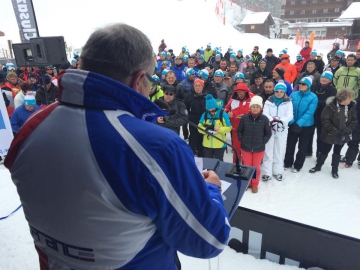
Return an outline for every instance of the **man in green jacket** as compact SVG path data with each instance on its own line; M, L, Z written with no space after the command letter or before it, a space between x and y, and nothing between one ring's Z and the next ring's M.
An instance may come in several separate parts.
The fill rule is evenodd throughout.
M347 88L352 89L355 93L355 99L356 97L357 99L360 86L360 68L355 67L354 65L356 61L356 56L353 54L351 54L347 56L346 62L347 66L346 67L344 66L338 69L335 74L333 78L333 82L335 87L339 91L342 89Z
M213 50L211 48L211 44L208 44L206 49L204 50L204 54L205 62L208 62L210 57L212 56L213 52Z

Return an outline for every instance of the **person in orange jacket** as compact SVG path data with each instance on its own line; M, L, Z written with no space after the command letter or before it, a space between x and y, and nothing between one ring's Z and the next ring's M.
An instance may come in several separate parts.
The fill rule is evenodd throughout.
M281 67L282 68L285 70L284 79L291 84L292 83L294 82L297 77L297 71L294 65L290 63L289 56L288 54L283 54L280 59L281 60L280 64L276 65L274 69Z

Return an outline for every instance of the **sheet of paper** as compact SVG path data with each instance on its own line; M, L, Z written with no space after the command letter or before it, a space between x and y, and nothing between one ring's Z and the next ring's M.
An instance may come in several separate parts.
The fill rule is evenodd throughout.
M221 187L222 191L222 195L230 186L232 184L228 182L223 180L220 180L222 185Z
M196 165L199 171L201 172L205 171L203 169L203 159L198 157L194 157Z

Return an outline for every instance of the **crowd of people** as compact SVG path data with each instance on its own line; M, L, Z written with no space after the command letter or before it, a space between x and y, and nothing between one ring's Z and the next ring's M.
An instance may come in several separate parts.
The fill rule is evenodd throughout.
M250 183L251 190L256 194L260 180L267 181L273 177L279 181L283 180L283 171L290 168L295 174L301 170L307 157L315 155L317 159L315 166L309 173L314 173L320 170L333 146L331 175L337 179L339 162L345 163L345 167L350 168L355 161L359 151L360 129L358 121L360 111L358 94L360 86L360 50L345 57L338 43L334 43L325 63L321 55L311 48L307 41L292 64L286 48L276 56L270 47L263 58L259 46L254 46L252 54L244 55L241 49L236 51L229 46L224 56L219 48L214 48L209 44L203 49L199 49L192 55L185 46L176 57L172 49L167 50L167 44L162 39L158 54L154 53L155 67L154 74L147 77L151 82L149 99L154 102L161 100L174 113L156 118L156 124L170 129L180 135L181 130L184 138L189 144L195 156L222 159L227 148L225 144L202 131L203 128L222 140L226 140L226 134L230 133L232 142L243 164L257 167L257 178ZM0 73L0 84L13 129L14 135L30 115L35 111L56 101L59 94L57 86L58 70L50 66L45 69L46 75L41 75L41 69L34 67L17 69L9 62ZM65 69L77 69L81 60L78 54L74 54L74 59L60 67L60 72ZM340 151L347 142L348 148L345 156L341 157ZM316 142L316 149L312 149L315 130L317 135ZM196 124L200 129L188 125L189 121ZM13 100L13 106L8 99L9 93ZM237 157L234 152L233 162ZM360 169L360 155L358 161Z

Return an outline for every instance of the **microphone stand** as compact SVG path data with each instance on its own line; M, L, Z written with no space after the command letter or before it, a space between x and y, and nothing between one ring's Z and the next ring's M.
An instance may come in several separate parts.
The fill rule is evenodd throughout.
M170 112L170 115L174 114L180 118L188 121L189 125L197 129L202 131L206 134L214 138L228 146L234 151L236 158L236 164L234 165L235 164L230 165L230 166L225 174L225 176L230 177L235 179L246 180L246 181L251 177L253 173L253 169L246 167L240 165L240 162L238 154L236 150L232 145L221 139L217 137L213 134L207 130L202 128L195 124L189 121L185 118L179 114L175 112L175 113Z

